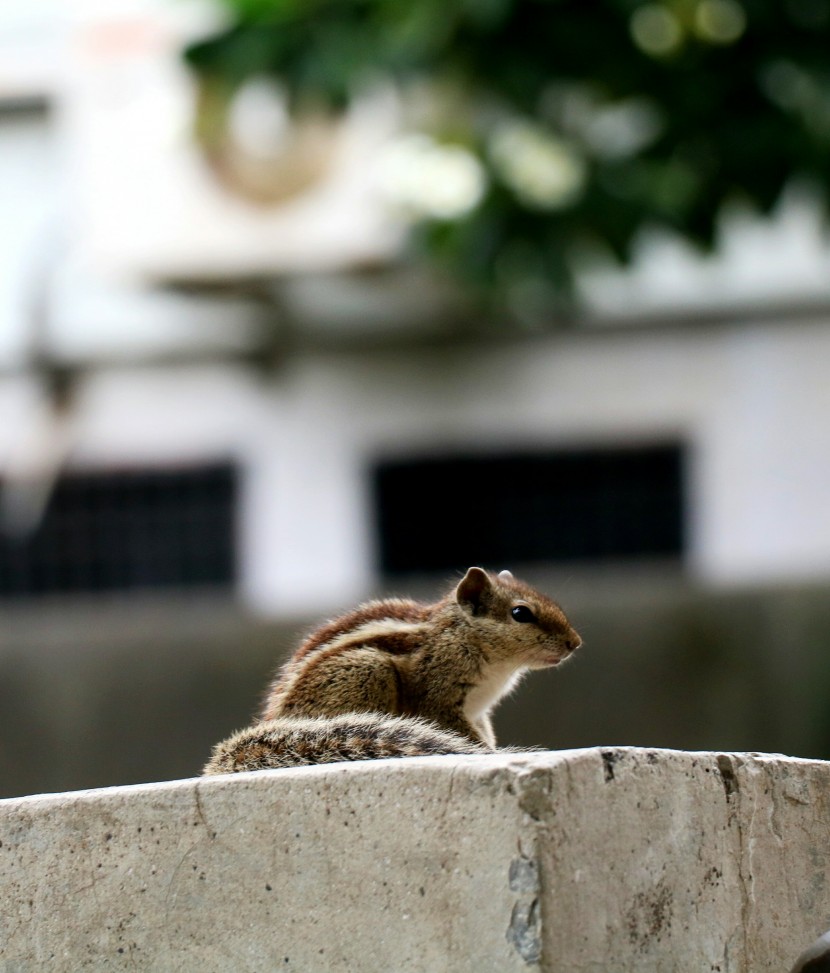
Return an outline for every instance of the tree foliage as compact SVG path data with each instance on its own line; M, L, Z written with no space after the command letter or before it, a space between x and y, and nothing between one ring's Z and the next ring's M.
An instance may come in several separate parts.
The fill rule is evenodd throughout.
M428 169L432 180L460 178L461 194L455 206L413 208L413 241L465 280L501 292L523 279L561 290L569 283L575 252L597 246L626 262L643 227L664 226L705 247L712 244L719 211L735 197L768 212L794 175L812 181L826 197L830 182L830 5L824 0L309 0L223 0L231 19L226 30L189 48L186 57L198 72L233 87L261 74L278 78L296 103L321 102L334 109L343 108L382 78L393 79L403 92L429 93L433 109L418 119L426 140L411 145L457 167Z

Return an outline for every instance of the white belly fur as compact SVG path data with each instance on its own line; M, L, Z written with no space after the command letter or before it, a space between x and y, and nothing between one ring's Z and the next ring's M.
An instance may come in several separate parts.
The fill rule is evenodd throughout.
M468 693L464 706L464 714L469 722L473 723L481 716L489 712L496 703L515 688L522 676L522 670L517 670L514 663L503 662L489 667L482 681Z

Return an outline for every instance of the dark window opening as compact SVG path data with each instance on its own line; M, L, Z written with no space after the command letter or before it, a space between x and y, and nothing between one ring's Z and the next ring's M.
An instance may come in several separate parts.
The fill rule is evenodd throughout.
M497 565L681 557L684 545L683 453L680 445L640 448L588 449L489 456L435 457L381 462L374 471L376 522L380 568L386 575L462 569L472 564Z
M236 472L229 463L214 466L172 470L124 471L66 476L57 483L42 520L32 534L20 538L0 533L0 596L13 597L65 593L128 591L142 589L231 585L236 573L234 525L236 504Z

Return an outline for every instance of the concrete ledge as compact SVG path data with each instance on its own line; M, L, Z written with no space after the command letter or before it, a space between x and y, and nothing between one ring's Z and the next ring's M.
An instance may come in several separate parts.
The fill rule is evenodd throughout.
M43 796L0 801L0 970L122 970L241 973L278 970L401 973L544 971L786 973L801 950L830 925L830 764L768 755L696 753L620 748L479 757L444 757L338 765Z

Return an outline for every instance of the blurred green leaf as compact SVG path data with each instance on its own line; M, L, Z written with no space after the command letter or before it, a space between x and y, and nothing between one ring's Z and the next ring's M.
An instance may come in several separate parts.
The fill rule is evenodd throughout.
M626 262L641 231L654 225L668 227L703 247L711 246L723 205L737 198L769 212L790 180L804 175L830 196L830 61L830 5L824 0L407 0L223 0L233 22L226 30L185 51L193 70L230 90L257 74L277 77L295 101L311 100L341 109L384 75L405 91L415 82L436 93L434 109L418 118L435 141L460 145L477 156L489 188L469 211L441 221L427 215L413 226L412 250L438 262L498 305L513 288L541 294L546 281L559 290L569 287L572 253L588 240ZM494 132L508 122L537 135L515 142L527 156L505 171L492 149ZM557 198L556 189L569 153L585 173ZM508 175L527 184L511 185Z

